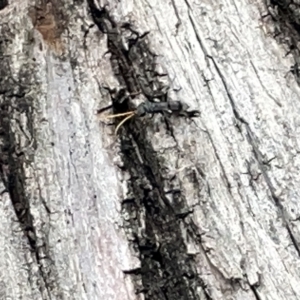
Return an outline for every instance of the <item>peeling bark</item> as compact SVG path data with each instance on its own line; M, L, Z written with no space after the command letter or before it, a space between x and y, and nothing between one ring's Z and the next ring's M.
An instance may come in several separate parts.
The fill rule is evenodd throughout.
M1 244L4 248L0 261L0 299L166 299L298 299L300 295L299 158L299 96L298 5L292 2L274 1L205 2L189 1L109 1L108 5L94 0L80 1L59 0L45 1L0 1L0 204ZM120 126L117 137L113 132L123 118L102 121L102 117L110 113L125 113L135 109L140 103L177 100L202 114L198 118L164 113L144 116L134 115Z

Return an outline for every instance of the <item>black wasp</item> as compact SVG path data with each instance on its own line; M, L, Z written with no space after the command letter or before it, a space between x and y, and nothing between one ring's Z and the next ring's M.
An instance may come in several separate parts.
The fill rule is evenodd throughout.
M190 118L199 116L200 112L197 110L193 110L189 111L188 106L180 101L155 102L145 101L136 107L136 109L126 112L108 115L104 117L107 119L121 117L125 117L116 127L115 131L116 135L119 129L126 121L135 116L138 117L142 117L148 114L162 113L175 114L181 116L185 116ZM100 113L105 109L102 109L97 112Z

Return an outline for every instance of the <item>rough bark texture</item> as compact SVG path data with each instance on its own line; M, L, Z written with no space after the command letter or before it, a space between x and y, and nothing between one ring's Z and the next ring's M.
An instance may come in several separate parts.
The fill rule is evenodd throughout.
M300 215L299 160L300 91L297 83L299 54L298 47L299 16L296 1L206 1L191 0L153 1L118 1L98 2L94 0L0 1L0 224L1 228L0 283L0 299L169 299L260 299L300 299L300 293ZM113 135L118 119L111 127L99 120L97 110L112 104L112 111L120 113L131 109L143 101L164 101L168 99L179 100L202 113L195 119L159 114L130 120L120 128L118 136Z

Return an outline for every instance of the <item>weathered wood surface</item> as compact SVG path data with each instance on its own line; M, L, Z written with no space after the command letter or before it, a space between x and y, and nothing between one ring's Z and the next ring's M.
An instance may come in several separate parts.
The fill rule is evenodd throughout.
M16 1L3 2L0 12L0 81L1 209L0 299L255 299L300 299L299 230L299 157L300 91L292 74L285 75L294 62L286 46L278 44L273 37L275 25L270 17L262 18L268 12L262 1L139 1L110 1L105 13L92 1L35 1ZM116 89L125 86L127 92L143 91L131 103L142 101L159 86L163 89L170 84L168 96L201 111L201 116L193 120L159 115L132 120L121 128L119 137L113 136L114 127L100 123L96 110L110 104L112 99L105 86ZM130 45L129 38L135 35L127 28L119 27L127 21L140 34L150 31L148 35ZM154 75L154 70L167 76Z

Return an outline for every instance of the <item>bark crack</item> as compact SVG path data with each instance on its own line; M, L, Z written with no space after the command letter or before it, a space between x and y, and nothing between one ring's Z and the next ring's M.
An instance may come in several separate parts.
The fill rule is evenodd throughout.
M211 299L206 286L197 273L194 258L188 255L180 227L183 217L180 212L187 211L187 216L190 212L182 194L177 194L169 200L165 192L166 180L163 176L164 162L159 156L148 139L147 134L148 129L140 118L136 118L123 126L120 137L122 156L125 170L130 173L129 188L129 194L122 204L122 213L132 216L123 223L128 235L132 237L134 247L139 254L141 262L141 268L124 271L124 273L129 274L136 280L136 292L144 294L146 299L198 299L197 287L202 287L206 299ZM94 2L90 0L89 4L95 24L107 37L107 44L111 57L111 63L117 79L127 95L138 93L150 101L156 98L162 101L166 101L169 87L160 82L160 77L167 74L159 74L156 70L156 55L149 48L147 41L148 32L141 35L128 22L124 24L117 24L112 18L107 8L97 9ZM112 93L113 110L117 113L124 112L131 107L130 97L125 97ZM172 124L167 116L163 116L166 125L175 142ZM139 278L143 282L141 287L138 283Z
M9 56L1 62L0 69L7 70L5 75L0 80L0 178L11 201L18 222L22 231L28 242L30 254L33 263L28 263L28 278L33 289L37 286L43 299L50 299L54 292L59 291L54 275L55 269L51 259L48 244L48 234L36 226L37 221L32 212L32 193L28 184L28 172L32 167L34 153L36 150L36 138L37 134L35 127L34 105L35 101L27 90L32 86L28 79L33 77L24 71L19 71L19 81L13 79L10 73L10 68L4 67L10 65ZM47 215L50 211L44 200L40 199L43 204Z

